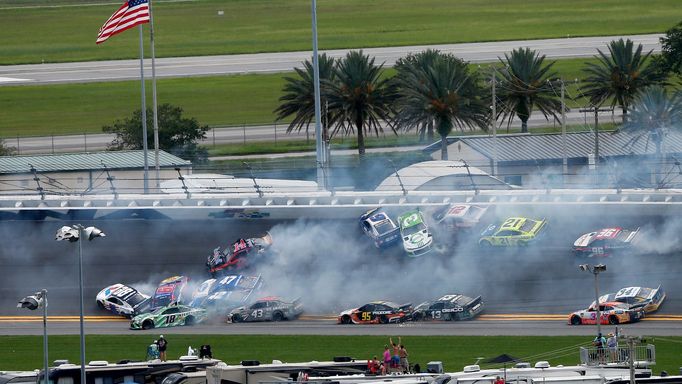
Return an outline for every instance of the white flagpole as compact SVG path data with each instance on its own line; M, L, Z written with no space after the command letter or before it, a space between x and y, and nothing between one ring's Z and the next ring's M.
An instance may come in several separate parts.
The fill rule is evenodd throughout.
M154 33L154 27L152 9L152 0L149 0L148 7L149 5L150 27L151 55L152 63L152 82L153 104L153 127L154 139L155 161L155 175L156 181L155 185L157 192L160 187L160 177L159 154L158 116L157 103L156 75L155 77L155 56Z
M145 87L144 68L143 33L143 26L141 23L139 27L140 55L141 86L141 104L142 106L141 111L143 143L144 163L144 193L148 194L148 154L147 133L146 110L146 98Z

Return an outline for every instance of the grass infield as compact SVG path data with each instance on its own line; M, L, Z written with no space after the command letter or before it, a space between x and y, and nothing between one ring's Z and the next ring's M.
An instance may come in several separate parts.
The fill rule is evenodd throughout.
M421 0L416 8L413 0L321 0L317 3L319 47L325 49L372 47L583 36L660 33L682 20L682 8L677 0L552 0L494 0L490 1L468 0L453 1ZM311 48L310 0L203 0L182 2L158 0L154 4L156 51L159 57L307 50ZM122 2L113 0L107 2L82 0L89 6L74 6L76 1L66 0L0 0L0 64L56 62L134 58L138 56L138 31L128 31L100 45L94 43L100 27Z
M0 92L0 137L9 138L20 136L39 136L90 133L100 133L103 125L110 124L119 119L131 116L132 111L140 107L140 81L122 81L116 82L23 86L1 86ZM159 103L171 103L182 107L187 116L196 117L200 123L215 126L250 124L271 124L275 119L274 110L278 105L285 76L291 74L252 74L248 75L163 79L157 80L158 96ZM569 59L556 61L554 69L561 77L572 80L582 78L581 70L585 62L592 59ZM568 84L567 99L580 96L579 85ZM568 101L569 106L582 105L581 101ZM151 86L147 86L148 100L151 104ZM394 70L388 69L385 74L392 75ZM484 64L480 70L486 71Z
M180 335L167 334L169 358L176 358L187 351L188 346L198 347L202 344L211 344L214 357L230 363L237 363L242 360L253 359L268 362L274 359L290 362L330 359L334 356L349 356L361 359L367 359L374 355L380 356L384 346L388 341L388 336L283 336L261 335ZM588 337L560 336L550 337L492 336L408 336L401 339L410 354L410 363L419 363L423 368L428 361L442 361L446 370L455 371L461 370L464 365L473 364L478 357L490 358L506 353L533 363L539 360L547 360L553 365L561 364L570 365L579 363L578 346L588 346L592 340ZM86 360L106 360L112 362L122 359L144 359L147 345L158 337L157 333L129 335L91 335L86 338ZM0 336L0 370L26 370L40 368L42 364L42 336ZM680 365L679 354L682 337L648 338L647 342L656 345L657 364L654 368L656 373L665 370L673 374L677 372ZM79 336L49 336L49 360L66 359L77 364L79 360Z

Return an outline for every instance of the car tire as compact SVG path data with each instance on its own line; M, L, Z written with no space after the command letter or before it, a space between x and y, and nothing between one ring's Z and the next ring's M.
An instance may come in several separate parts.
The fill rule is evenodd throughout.
M619 323L619 321L617 317L612 315L613 316L609 316L608 320L609 324L614 325L620 324Z
M483 240L479 242L479 246L486 249L492 248L492 243L490 241L486 240Z
M341 324L351 324L351 320L350 316L346 315L343 315L341 319Z
M154 328L154 323L151 321L149 320L147 320L143 322L142 327L143 330L148 330Z
M580 325L582 323L580 317L578 316L572 316L570 320L570 324L573 325Z
M233 314L235 315L232 315L232 322L234 323L238 323L242 321L241 315L237 314Z
M101 310L106 310L104 304L100 301L98 299L97 304L98 308Z
M273 313L272 318L273 321L278 322L284 320L284 318L283 313L278 311Z
M385 315L381 315L379 318L379 323L382 324L386 324L388 323L388 319Z
M194 325L195 321L195 320L193 316L188 316L185 320L185 324L186 326L190 326Z

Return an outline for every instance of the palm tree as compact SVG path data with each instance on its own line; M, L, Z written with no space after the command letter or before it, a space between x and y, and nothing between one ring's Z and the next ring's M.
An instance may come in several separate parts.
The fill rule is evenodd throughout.
M500 106L497 117L502 116L502 121L507 120L508 128L515 115L523 122L520 130L525 133L529 131L527 123L532 113L534 108L538 108L548 120L550 116L557 118L557 112L561 112L561 104L557 97L554 87L550 83L551 79L557 77L556 72L550 72L554 62L545 65L545 55L541 55L530 48L521 48L513 50L510 54L505 54L505 59L498 58L505 67L500 72L500 84L498 88L497 98Z
M303 68L294 68L298 77L284 77L285 83L283 90L283 96L278 100L282 103L274 111L277 115L277 121L281 120L293 115L293 119L289 124L287 128L287 134L295 130L299 131L305 127L306 133L308 132L310 124L315 120L314 73L313 65L310 60L306 60L303 64ZM321 83L326 80L333 81L334 77L334 71L335 59L324 54L320 54L318 58L319 75ZM323 114L321 123L323 132L323 140L327 143L330 138L328 134L328 114L324 112L324 107L326 103L326 96L321 92L320 99L323 110Z
M489 104L486 100L486 90L479 84L477 73L471 73L466 63L450 55L439 54L430 65L424 67L415 63L406 63L401 70L401 76L395 78L394 88L396 92L395 113L395 126L406 130L433 123L441 139L441 158L447 161L447 137L455 126L463 131L467 128L473 130L479 128L487 131L489 115Z
M391 85L397 85L400 79L409 75L409 66L413 66L421 69L425 71L430 67L437 58L443 55L440 51L428 48L427 50L414 54L410 54L403 58L399 58L395 64L394 67L397 72ZM434 138L434 121L426 121L421 123L417 127L418 133L420 137L420 141L423 141L425 137L430 142L432 142Z
M682 123L682 95L679 91L669 95L664 87L656 85L643 89L635 97L629 119L621 126L620 131L633 135L627 145L632 146L642 140L646 140L646 144L652 142L656 149L656 172L657 184L660 180L662 161L662 147L669 130L678 129Z
M640 90L651 85L664 82L664 76L661 71L658 71L655 65L650 65L649 58L652 51L642 55L642 45L638 44L635 50L633 41L624 39L610 41L608 47L609 51L608 55L598 49L597 63L586 63L583 71L587 74L586 80L585 94L589 99L591 104L598 107L610 99L612 107L619 105L623 112L623 122L625 122L630 105Z
M361 158L365 153L364 135L366 131L374 131L377 136L383 131L381 123L389 121L391 113L391 95L388 88L386 79L382 79L382 65L374 65L374 59L360 51L350 51L344 58L339 60L334 68L334 81L328 79L323 82L324 90L328 102L327 106L330 119L330 126L335 124L334 134L340 130L349 133L355 131L357 134L358 152Z

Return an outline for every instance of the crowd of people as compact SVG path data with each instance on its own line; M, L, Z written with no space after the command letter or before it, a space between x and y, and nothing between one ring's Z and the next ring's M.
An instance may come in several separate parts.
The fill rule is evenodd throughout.
M377 374L384 375L394 373L410 373L411 371L408 359L408 353L399 336L397 344L389 337L389 344L385 344L381 362L375 354L372 359L368 360L368 372L371 374Z

